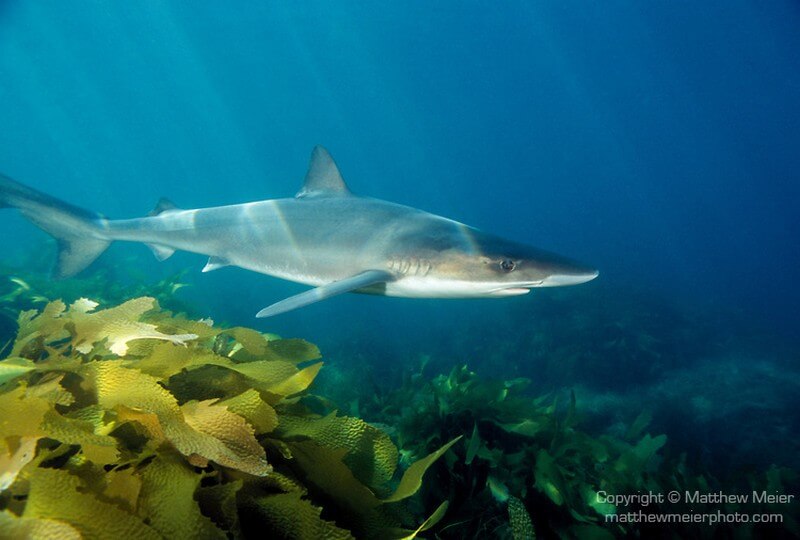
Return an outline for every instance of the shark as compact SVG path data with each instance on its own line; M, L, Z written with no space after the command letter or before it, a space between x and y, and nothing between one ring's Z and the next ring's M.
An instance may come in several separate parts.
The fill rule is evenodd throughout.
M0 174L0 207L17 209L29 220L56 239L58 251L54 272L56 278L68 278L87 268L113 241L144 242L162 262L178 250L209 256L203 273L233 266L314 287L270 305L257 313L257 317L271 317L348 292L412 298L495 298L522 295L534 288L577 285L597 278L598 270L555 254L496 236L465 224L412 207L353 194L345 182L336 163L324 147L315 146L303 185L295 197L197 209L182 209L162 198L148 216L131 219L111 219L58 199Z

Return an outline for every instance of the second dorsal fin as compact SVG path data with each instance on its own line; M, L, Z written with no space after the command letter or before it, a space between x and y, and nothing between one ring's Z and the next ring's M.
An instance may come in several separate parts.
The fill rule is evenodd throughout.
M157 216L165 212L176 210L178 210L178 208L173 202L166 198L162 198L158 202L154 208L148 215L150 217Z
M321 196L346 196L352 194L343 179L335 162L327 150L321 146L315 146L312 153L308 171L306 175L304 183L301 189L295 197L299 198Z

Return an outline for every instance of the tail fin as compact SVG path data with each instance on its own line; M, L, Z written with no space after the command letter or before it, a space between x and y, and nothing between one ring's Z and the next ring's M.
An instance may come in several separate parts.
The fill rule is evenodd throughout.
M63 278L76 274L91 264L109 245L111 241L103 235L103 224L105 220L99 215L76 207L21 184L5 176L0 173L0 207L9 207L16 208L27 218L58 241L59 252L55 272L56 277Z

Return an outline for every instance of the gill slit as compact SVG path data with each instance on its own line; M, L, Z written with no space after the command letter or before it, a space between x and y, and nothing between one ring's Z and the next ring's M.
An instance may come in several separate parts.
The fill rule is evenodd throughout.
M411 276L425 277L431 271L431 264L429 260L413 257L407 258L395 257L391 257L388 262L389 270L406 277Z

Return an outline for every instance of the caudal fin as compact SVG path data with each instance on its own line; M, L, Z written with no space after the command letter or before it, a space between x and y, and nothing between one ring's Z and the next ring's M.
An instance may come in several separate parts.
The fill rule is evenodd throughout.
M74 206L19 183L5 176L0 173L0 207L9 207L18 209L24 216L57 240L59 249L57 262L54 273L59 278L69 277L79 272L91 264L109 245L111 241L103 234L104 219L99 215Z

